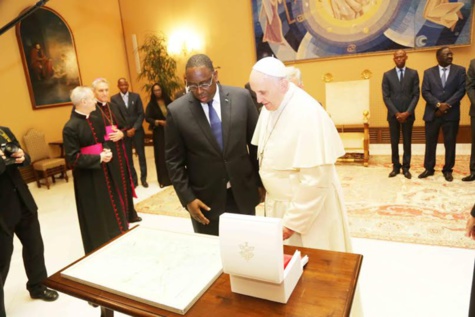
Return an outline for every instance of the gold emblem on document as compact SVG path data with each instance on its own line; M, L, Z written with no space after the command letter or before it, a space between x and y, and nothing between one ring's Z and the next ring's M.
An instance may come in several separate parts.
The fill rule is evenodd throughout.
M330 73L325 73L322 77L322 79L323 81L329 83L327 82L332 82L334 78L332 74Z
M372 76L372 72L370 70L366 69L362 71L361 76L364 79L370 79Z
M249 245L248 242L243 243L245 244L240 244L239 247L241 251L239 252L241 256L242 257L247 261L248 261L254 257L254 247Z

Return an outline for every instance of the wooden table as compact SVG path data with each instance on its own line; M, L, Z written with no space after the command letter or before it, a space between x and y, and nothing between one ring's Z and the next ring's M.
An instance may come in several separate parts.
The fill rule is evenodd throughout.
M302 317L335 316L349 316L362 261L362 255L303 248L297 248L305 255L309 255L309 261L304 270L303 274L287 304L276 303L231 292L228 274L222 274L184 316L223 316L227 317L242 316L288 316ZM65 268L51 276L45 282L46 286L70 295L102 306L102 316L113 316L113 311L118 311L133 316L183 316L168 311L73 281L62 277L61 273ZM285 253L293 254L295 247L285 246Z

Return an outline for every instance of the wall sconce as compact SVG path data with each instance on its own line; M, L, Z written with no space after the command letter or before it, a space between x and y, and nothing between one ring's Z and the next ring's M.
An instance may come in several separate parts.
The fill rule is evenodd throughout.
M170 35L168 43L168 52L172 55L181 55L186 56L190 54L194 51L201 51L203 44L201 38L197 34L192 31L186 30L179 30Z

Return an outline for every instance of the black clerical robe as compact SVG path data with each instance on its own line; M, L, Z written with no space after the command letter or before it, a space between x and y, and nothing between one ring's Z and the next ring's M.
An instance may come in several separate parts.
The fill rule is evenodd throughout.
M128 157L126 154L124 139L114 142L110 140L107 140L106 131L106 126L114 125L124 133L124 138L126 138L126 131L132 127L127 126L127 122L124 115L121 110L117 105L108 103L105 104L97 103L96 108L97 110L91 113L91 117L96 118L103 124L104 142L104 146L112 150L113 156L112 165L121 172L115 176L114 181L123 195L123 202L128 213L128 220L130 221L138 217L137 213L134 207L133 200L135 193L130 167L132 163L128 161Z
M124 192L115 180L121 178L121 173L115 164L111 164L115 157L108 163L100 163L100 154L82 154L80 150L95 144L104 145L104 127L99 116L92 116L87 117L74 111L63 129L63 138L66 160L72 169L77 210L80 228L84 249L86 253L90 252L128 229L127 210L124 201Z

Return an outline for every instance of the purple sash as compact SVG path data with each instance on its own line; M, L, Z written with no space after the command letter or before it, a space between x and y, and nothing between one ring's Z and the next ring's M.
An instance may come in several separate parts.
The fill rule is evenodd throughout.
M101 155L99 154L103 151L103 147L101 143L96 143L96 144L84 147L80 149L81 154L86 155Z
M114 132L113 128L117 128L117 126L115 125L108 125L110 126L105 126L106 132L105 136L104 134L104 140L109 142L110 138L109 134Z

